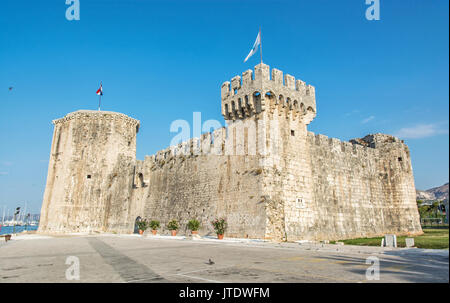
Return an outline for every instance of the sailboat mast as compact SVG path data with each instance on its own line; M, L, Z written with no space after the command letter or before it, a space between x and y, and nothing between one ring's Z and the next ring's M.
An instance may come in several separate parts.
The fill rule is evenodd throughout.
M25 206L24 213L22 215L22 223L24 223L26 219L26 214L27 206L27 202L25 202Z

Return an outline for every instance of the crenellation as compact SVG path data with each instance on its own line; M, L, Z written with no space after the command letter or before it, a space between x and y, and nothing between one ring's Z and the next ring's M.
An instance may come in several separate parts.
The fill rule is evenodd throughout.
M211 147L213 143L212 140L212 134L213 133L209 132L201 135L200 142L200 153L204 154L202 155L210 154L211 152Z
M247 87L248 87L252 84L253 78L253 71L250 69L242 73L242 86Z
M306 83L303 81L298 79L294 82L296 82L296 90L299 91L300 95L306 95Z
M341 141L339 139L333 138L329 138L328 142L330 147L333 151L341 151Z
M197 138L193 138L192 141L192 153L195 155L200 155L202 151L202 143L201 139Z
M146 161L152 162L156 162L165 161L169 159L176 158L180 156L203 155L221 155L223 151L223 145L226 139L226 128L222 127L211 132L201 134L200 138L191 138L186 141L182 142L175 146L171 146L165 149L158 151L153 155L149 155L145 156Z
M272 80L275 84L279 86L283 86L283 73L282 71L275 68L273 68L272 71Z
M181 143L181 147L182 155L185 156L190 155L190 145L189 141L186 141Z
M166 147L163 151L163 157L165 161L168 161L171 157L171 149L170 147Z
M307 85L306 88L306 93L305 91L306 96L307 96L315 97L315 87L311 85Z
M270 70L269 66L263 63L261 63L255 66L255 79L254 81L258 83L263 83L270 80L270 74L269 70Z
M82 110L78 110L78 111L67 114L65 117L58 119L53 120L52 123L55 125L59 124L63 124L73 119L83 119L86 121L90 120L94 117L112 121L120 123L124 123L128 127L136 127L136 133L138 132L140 123L139 120L134 119L127 116L121 113L105 111Z
M221 98L223 99L229 96L230 94L230 83L231 82L227 81L223 83L221 87Z
M316 140L315 141L316 145L323 145L327 144L328 140L328 136L320 134L316 134L315 137Z
M189 156L193 155L194 143L194 139L196 138L191 138L186 141L186 150L185 148L186 154L184 155Z
M292 76L288 74L286 74L285 76L284 74L285 86L286 87L289 89L295 90L296 89L295 86L295 78Z
M361 145L355 144L354 147L355 154L359 156L360 155L361 155L366 148L366 147Z
M226 137L226 129L227 128L223 127L213 131L212 136L213 145L212 146L212 154L217 155L222 155L224 150L224 145Z
M233 95L235 94L234 91L240 89L241 87L241 78L238 74L237 76L233 77L231 81L231 90L232 90L231 94Z
M350 142L346 141L343 141L341 142L342 146L342 151L345 152L352 151L353 148L353 144Z

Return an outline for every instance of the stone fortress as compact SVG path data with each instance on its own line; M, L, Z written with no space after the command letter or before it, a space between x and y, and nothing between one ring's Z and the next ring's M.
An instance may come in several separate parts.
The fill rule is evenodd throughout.
M268 239L273 241L326 240L378 236L389 233L415 235L422 233L416 201L415 186L408 147L400 139L384 134L375 134L345 142L307 131L307 126L316 116L315 88L278 70L262 63L225 83L221 87L221 110L227 126L145 157L144 161L136 159L136 139L140 122L121 113L80 110L53 121L55 125L39 231L49 233L94 232L134 233L136 218L141 217L161 221L162 233L168 232L165 227L168 220L177 219L180 223L180 234L188 233L186 226L189 219L198 219L201 223L200 235L214 235L210 221L221 216L228 220L227 237Z

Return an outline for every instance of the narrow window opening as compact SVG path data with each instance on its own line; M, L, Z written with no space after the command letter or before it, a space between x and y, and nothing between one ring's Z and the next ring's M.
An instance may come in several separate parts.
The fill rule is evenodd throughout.
M291 136L295 136L295 131L293 130L291 130Z
M87 179L91 179L91 175L87 175Z
M141 173L138 174L139 183L140 187L145 187L146 183L145 185L143 174Z
M398 161L401 162L402 162L402 157L398 157Z

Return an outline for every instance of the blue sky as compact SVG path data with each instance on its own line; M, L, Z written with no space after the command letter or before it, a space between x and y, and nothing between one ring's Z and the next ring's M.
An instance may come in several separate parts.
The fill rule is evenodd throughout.
M216 119L224 123L220 113L220 87L222 83L259 63L259 54L242 63L254 42L259 25L262 30L264 62L311 84L316 87L317 117L309 126L309 130L344 140L379 132L398 135L409 144L417 189L426 189L448 182L449 136L449 78L448 0L380 0L380 21L369 21L365 18L366 0L336 1L325 0L303 1L204 1L80 0L80 21L68 21L65 17L67 6L65 0L31 1L3 0L0 9L0 179L0 215L4 204L10 208L27 203L32 212L39 212L45 185L53 126L50 121L78 109L96 109L98 100L95 93L101 80L104 90L103 109L124 113L141 121L137 151L138 159L167 147L175 134L169 132L172 120L185 119L191 123L194 110L202 113L202 120Z

